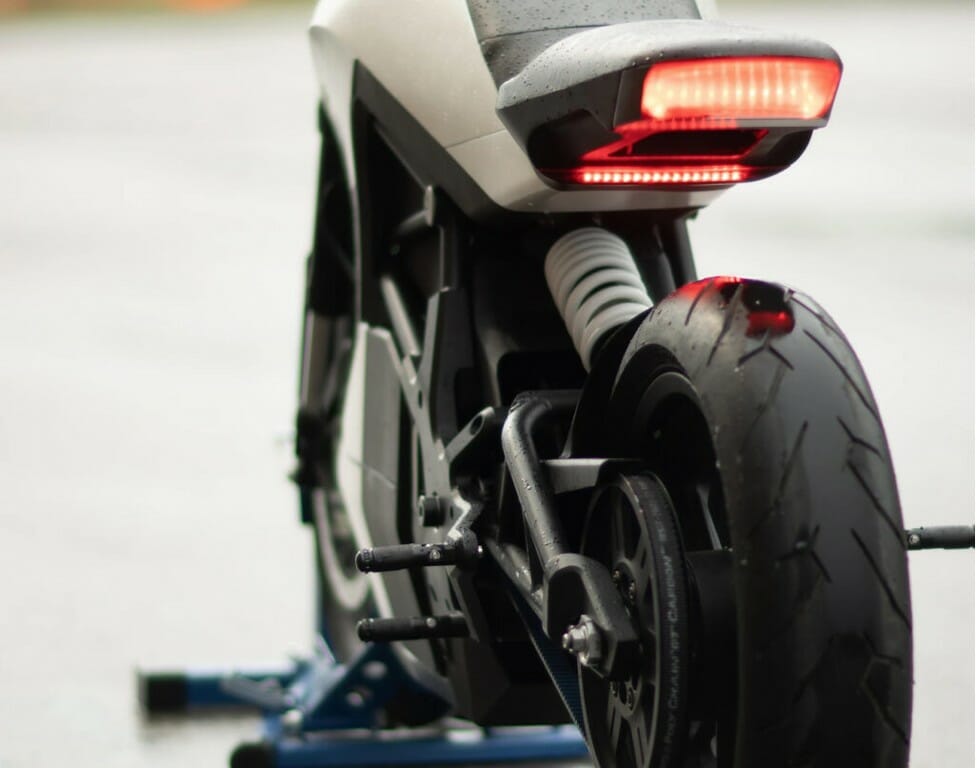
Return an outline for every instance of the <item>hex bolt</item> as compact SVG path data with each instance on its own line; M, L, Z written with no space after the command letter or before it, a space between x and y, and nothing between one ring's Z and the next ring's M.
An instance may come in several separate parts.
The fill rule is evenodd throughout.
M628 587L627 592L627 598L630 603L633 604L636 602L637 596L637 587L635 582L631 582Z
M577 625L571 625L562 637L562 647L569 652L575 654L581 663L587 665L593 665L599 663L602 657L602 645L600 631L590 617L583 615Z
M918 546L921 542L921 538L919 534L913 533L908 536L908 542L910 546Z
M614 569L611 575L612 581L616 584L620 583L622 576L620 569Z

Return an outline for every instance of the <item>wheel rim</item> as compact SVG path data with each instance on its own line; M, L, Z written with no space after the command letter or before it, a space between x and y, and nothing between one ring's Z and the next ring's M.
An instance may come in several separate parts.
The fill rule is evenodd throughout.
M640 456L661 481L671 501L684 546L684 554L694 574L699 570L692 565L699 557L722 551L729 554L731 545L720 476L709 426L698 394L684 372L675 367L667 366L653 373L627 428L625 440L632 455ZM718 649L706 647L703 614L696 609L691 639L696 692L691 696L685 765L697 768L722 768L733 765L735 655L729 652L735 645L735 631L723 641L728 650L713 658ZM702 602L701 581L691 596L697 607Z
M613 580L638 631L641 646L640 665L631 677L614 683L581 666L581 692L587 736L599 765L605 768L642 768L680 764L688 671L686 639L688 626L684 571L679 539L664 490L653 475L622 476L597 490L589 510L582 546L583 553L611 566Z
M688 603L690 614L682 643L689 662L681 693L686 699L677 754L662 749L662 728L637 741L617 723L619 718L630 724L628 706L618 713L610 684L582 667L580 680L589 737L601 768L665 768L672 765L687 768L724 768L732 765L735 714L733 705L735 654L707 646L705 638L716 634L704 628L711 625L698 588L713 588L716 577L698 579L700 558L728 556L730 541L722 489L710 431L696 390L682 370L669 361L658 360L645 372L647 385L636 393L629 413L617 417L618 454L639 457L648 471L641 477L656 488L661 498L648 498L648 491L631 496L632 510L646 507L650 514L668 517L675 529L675 559L688 567ZM619 565L614 555L592 538L592 513L585 528L584 553L607 565L613 572ZM662 682L661 668L640 670L645 680ZM607 486L597 489L591 509L607 503ZM627 578L643 578L651 591L656 589L654 573L628 574ZM735 647L735 631L721 635L719 646ZM736 609L731 590L723 608L727 617ZM647 610L634 617L639 624L648 622ZM596 719L602 702L605 713L603 721ZM730 583L727 567L721 579ZM726 622L735 628L735 618ZM633 482L634 477L617 479Z

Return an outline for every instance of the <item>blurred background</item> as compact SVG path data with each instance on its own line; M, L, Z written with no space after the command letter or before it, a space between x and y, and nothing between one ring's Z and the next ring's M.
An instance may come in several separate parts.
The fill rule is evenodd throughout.
M254 719L144 722L135 703L134 668L279 661L308 649L312 630L312 550L289 484L303 262L310 240L317 155L316 92L305 36L310 2L0 0L0 724L0 766L223 766L234 743L257 735ZM974 23L970 2L737 2L719 2L724 17L821 38L836 46L847 66L830 127L817 133L803 161L779 177L730 192L692 225L700 274L737 273L786 282L810 292L833 314L861 356L886 422L908 526L974 522ZM974 766L974 554L925 552L911 555L917 671L912 768Z

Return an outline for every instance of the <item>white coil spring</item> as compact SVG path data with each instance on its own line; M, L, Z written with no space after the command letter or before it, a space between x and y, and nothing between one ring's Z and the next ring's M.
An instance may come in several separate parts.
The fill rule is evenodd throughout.
M585 368L589 371L595 344L610 330L632 319L636 314L649 308L653 303L646 290L628 246L619 236L599 227L586 227L567 233L551 247L545 259L545 276L551 293Z

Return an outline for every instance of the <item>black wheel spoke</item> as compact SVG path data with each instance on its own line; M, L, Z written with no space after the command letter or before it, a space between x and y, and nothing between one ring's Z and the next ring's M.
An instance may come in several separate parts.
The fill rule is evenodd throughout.
M612 744L617 744L621 736L621 731L625 724L621 709L614 700L608 703L607 722L607 730Z
M638 764L642 766L648 765L654 745L653 721L654 711L652 707L642 706L636 711L632 724L632 729L635 745L635 749L641 760ZM644 701L648 701L646 696Z
M635 765L639 768L645 768L648 764L650 757L650 734L648 734L643 725L640 711L635 713L635 718L629 722L632 746Z

